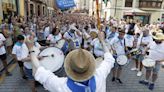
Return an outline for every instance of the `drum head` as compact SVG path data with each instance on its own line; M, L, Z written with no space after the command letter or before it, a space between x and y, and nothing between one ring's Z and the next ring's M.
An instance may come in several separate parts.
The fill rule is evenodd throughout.
M96 58L96 68L99 68L100 64L102 63L103 59L102 57L98 57L100 58Z
M142 63L145 67L151 67L155 66L155 61L151 59L147 58L143 60Z
M40 62L41 66L42 66L51 71L54 72L60 69L62 66L64 62L64 56L63 52L59 49L54 47L50 47L46 49L41 52L39 56L46 56L48 57L44 57Z
M65 42L65 40L63 38L61 41L60 39L56 45L55 44L56 47L61 49L63 46Z
M40 49L36 47L33 47L33 51L34 50L36 55L38 56L40 52Z
M118 55L117 62L119 65L123 65L127 64L128 60L126 56L124 55L120 55L119 57Z

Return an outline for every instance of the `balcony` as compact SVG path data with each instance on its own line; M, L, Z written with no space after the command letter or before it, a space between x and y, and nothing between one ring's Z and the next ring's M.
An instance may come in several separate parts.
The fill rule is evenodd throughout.
M139 0L139 8L153 8L160 9L162 6L162 0Z

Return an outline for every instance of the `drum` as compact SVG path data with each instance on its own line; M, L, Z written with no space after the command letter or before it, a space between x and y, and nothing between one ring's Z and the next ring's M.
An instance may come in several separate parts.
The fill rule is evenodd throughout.
M69 44L71 45L69 46L71 51L72 50L73 50L81 47L80 43L78 39L74 39L76 40L71 40Z
M65 55L69 50L69 43L63 39L62 39L60 40L59 40L57 44L54 46L62 50Z
M149 58L145 58L142 62L142 64L146 67L154 67L156 63L155 61Z
M103 58L101 57L97 58L96 59L96 68L99 68L100 65L103 60Z
M40 60L41 67L42 66L47 69L53 72L57 71L61 68L62 68L64 61L64 55L62 51L58 48L53 47L49 47L49 48L43 50L39 55L40 56L44 57L42 58L44 59Z
M128 59L125 55L122 55L118 56L116 60L119 65L124 65L128 63Z

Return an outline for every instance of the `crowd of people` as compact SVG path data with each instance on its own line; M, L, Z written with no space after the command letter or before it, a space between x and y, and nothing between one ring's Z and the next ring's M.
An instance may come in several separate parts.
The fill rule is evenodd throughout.
M83 14L73 13L61 13L53 17L38 17L34 15L34 16L26 22L25 18L16 16L17 17L10 16L7 23L4 19L0 26L1 30L0 37L0 58L4 66L5 72L7 76L13 76L9 72L7 68L7 55L12 56L18 64L20 68L20 72L23 79L28 79L32 92L36 92L35 82L38 81L43 84L46 89L52 92L105 92L106 78L108 74L112 71L112 82L118 81L118 83L123 84L123 81L121 80L121 76L124 65L120 65L117 61L118 57L122 55L127 56L127 61L126 65L130 63L130 62L134 62L134 66L130 66L132 71L137 71L136 76L141 77L144 73L145 79L139 81L139 83L148 86L149 90L154 90L155 83L158 77L158 73L160 69L162 61L164 61L164 33L163 29L164 25L158 21L150 24L143 25L142 20L126 19L115 19L111 17L109 21L101 21L101 26L99 30L97 27L97 23L95 18ZM38 61L44 58L36 55L35 51L33 51L33 47L37 48L41 51L44 49L51 47L56 47L62 50L66 58L64 64L65 71L69 79L63 78L63 79L56 76L52 73L40 66ZM146 58L144 57L149 57L156 62L155 66L151 67L145 67L147 73L143 72L143 67L142 61ZM103 60L98 68L96 68L93 62L96 58L101 58ZM73 81L77 82L85 86L77 86ZM77 90L79 87L82 91ZM57 46L62 43L62 46ZM72 69L73 71L69 70ZM84 91L89 90L91 91ZM149 78L152 77L152 79Z

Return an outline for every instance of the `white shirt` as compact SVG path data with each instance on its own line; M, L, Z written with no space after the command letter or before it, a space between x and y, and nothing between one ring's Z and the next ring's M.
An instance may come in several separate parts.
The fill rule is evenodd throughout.
M16 55L17 59L18 60L23 62L22 59L24 59L28 57L29 55L29 51L25 43L23 43L22 46L17 46L19 45L15 44L12 51L12 54ZM28 69L32 69L32 65L30 63L32 62L25 62L23 63L26 68Z
M46 27L44 31L44 37L46 40L46 36L47 38L50 33L50 27Z
M49 43L55 43L61 39L62 39L62 36L60 32L59 34L55 36L51 34L47 37L47 40L51 42Z
M141 49L142 53L144 53L146 49L145 48L150 44L153 40L151 36L147 36L145 37L141 37L140 39L140 43L139 41L140 46L138 47ZM143 44L147 45L147 46L143 46L140 44Z
M25 43L23 43L22 46L17 46L19 45L15 44L12 50L12 54L16 55L18 61L19 60L20 61L25 58L28 57L29 53L29 51Z
M60 78L55 75L51 72L47 70L42 67L41 67L36 71L35 78L35 79L41 83L42 85L43 83L44 88L49 91L52 92L72 92L67 85L67 77L64 77ZM114 65L115 60L114 59L111 53L105 53L104 55L104 59L100 65L99 68L96 69L94 76L95 76L96 84L96 92L106 92L106 79L107 77Z
M3 41L6 41L6 39L2 33L0 33L0 45L1 45L5 42ZM2 55L6 53L5 46L4 46L0 47L0 55Z
M91 43L91 44L93 47L93 53L98 57L100 57L104 55L104 52L101 44L98 38L97 38L93 39L93 41Z
M126 34L125 37L125 43L127 47L133 47L134 37L135 36Z
M120 38L116 37L112 39L110 45L111 45L113 50L115 50L117 55L125 55L125 41L124 43L125 40L124 39L120 40L118 39Z
M75 33L67 32L66 32L63 37L66 39L71 40L75 43L78 43L80 45L82 42L82 37L79 37L76 33L75 31ZM77 47L78 49L78 46Z
M150 47L149 54L149 56L147 56L154 60L157 61L164 60L164 42L161 44L156 44L155 42L151 42L153 43L150 43L148 47Z

